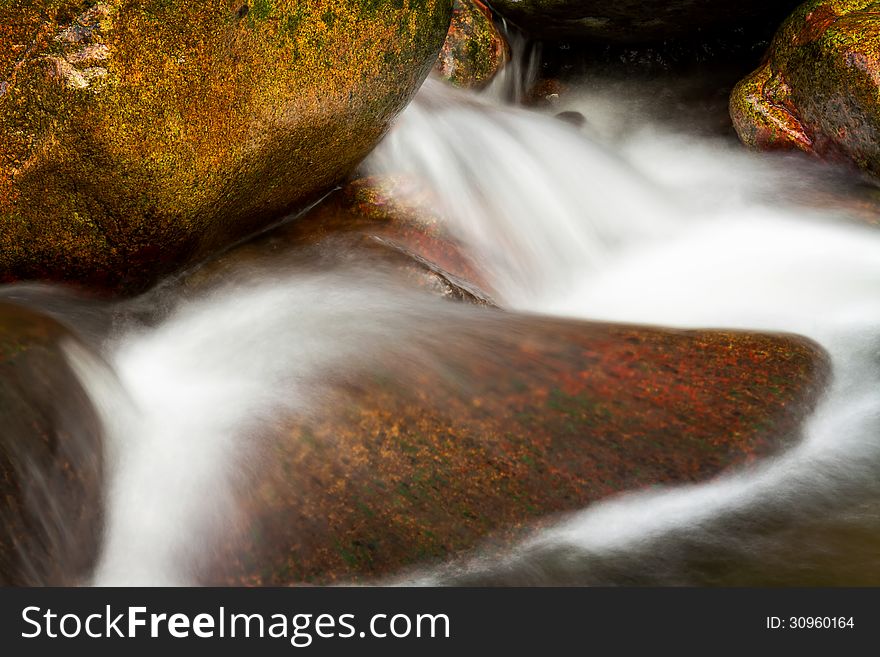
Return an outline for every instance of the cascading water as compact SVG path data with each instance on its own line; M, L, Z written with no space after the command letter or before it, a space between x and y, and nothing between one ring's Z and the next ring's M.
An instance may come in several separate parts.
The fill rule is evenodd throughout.
M736 562L741 581L811 583L822 564L846 562L853 572L878 567L876 547L880 530L880 488L874 475L880 462L880 363L877 358L880 333L880 234L833 211L808 210L791 202L787 189L809 190L828 173L786 159L754 158L723 141L628 119L620 109L632 98L622 94L602 95L589 88L565 101L590 121L592 138L553 117L505 105L494 95L478 97L429 81L366 166L375 174L414 173L441 202L451 230L486 272L504 307L538 313L686 327L730 327L792 331L817 339L833 356L834 382L806 429L803 445L775 459L703 485L627 495L598 504L539 532L509 552L405 578L409 583L729 583L718 564ZM389 349L435 364L465 336L455 334L486 311L401 293L376 273L341 270L326 275L283 269L233 272L227 285L202 293L161 292L139 301L164 310L147 325L125 319L138 313L124 307L115 311L122 319L102 342L109 370L72 349L70 357L104 417L110 439L106 537L94 581L98 584L183 584L195 582L213 536L235 511L231 492L252 466L254 436L279 413L310 413L327 372L367 366ZM493 342L470 337L467 348L490 351ZM825 538L806 550L802 542L806 533Z
M620 497L585 510L536 535L503 558L479 559L415 579L424 583L579 584L633 582L664 583L749 582L749 573L759 581L788 583L834 582L835 573L845 573L851 581L880 567L880 487L875 476L880 463L880 259L880 233L837 210L808 209L824 178L840 182L839 174L796 159L758 159L720 139L700 138L626 116L623 108L639 95L584 93L564 106L584 113L593 127L590 140L555 118L463 99L439 85L428 86L372 160L374 174L413 170L443 202L455 233L471 248L474 259L490 263L494 284L507 304L528 311L574 317L684 327L726 327L799 333L819 341L833 357L834 381L798 448L759 467L703 485ZM743 580L725 580L721 563L739 563ZM792 201L799 193L807 197L805 206Z
M409 172L431 183L431 192L443 201L455 235L479 254L479 262L492 273L494 284L510 307L522 308L533 305L534 300L568 288L587 272L600 270L606 257L624 244L660 236L674 230L678 220L663 193L636 172L630 164L599 144L587 144L571 127L551 119L482 100L429 80L400 123L372 157L368 167L376 174Z
M450 331L465 334L483 319L468 306L426 304L423 296L398 287L380 271L351 269L321 273L264 269L256 273L238 270L238 279L194 299L174 301L157 327L123 329L104 349L113 373L80 351L68 347L68 355L98 403L111 441L106 537L94 582L99 585L185 585L199 581L200 569L211 556L211 547L234 524L236 487L249 485L265 445L260 442L280 416L308 417L322 402L323 382L330 377L343 378L382 361L393 347L394 358L417 367L430 367L444 347L443 336Z

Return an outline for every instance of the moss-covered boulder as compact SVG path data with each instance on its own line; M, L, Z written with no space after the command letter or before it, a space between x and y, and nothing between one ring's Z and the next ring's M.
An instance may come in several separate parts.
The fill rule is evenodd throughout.
M0 280L53 279L133 291L242 237L319 194L348 173L376 143L434 65L450 21L452 0L104 0L0 0Z
M794 337L713 331L681 331L524 317L486 309L453 320L437 315L420 330L427 346L416 360L400 348L374 354L376 365L365 371L348 370L309 418L291 418L286 426L277 422L278 434L242 495L238 524L212 570L211 583L277 584L361 580L454 557L490 536L503 542L515 538L523 527L556 512L574 510L619 491L704 479L735 463L746 462L793 440L822 388L828 372L827 359L813 343Z
M469 88L480 88L486 86L501 69L510 58L510 48L505 38L493 22L491 10L480 0L455 0L451 26L435 67L437 74L457 86Z
M670 38L694 36L702 31L729 29L739 22L781 20L800 0L637 0L489 0L489 4L500 14L534 37L576 37L605 42L630 43L643 43L660 41Z
M800 6L782 26L776 35L765 61L758 70L737 85L731 96L730 109L734 124L743 142L756 149L798 149L834 159L846 158L875 176L880 174L880 2L865 0L813 0Z
M30 586L43 585L75 585L84 583L97 557L102 527L102 442L100 421L89 398L66 359L63 346L78 344L72 334L52 319L21 307L0 302L0 585Z

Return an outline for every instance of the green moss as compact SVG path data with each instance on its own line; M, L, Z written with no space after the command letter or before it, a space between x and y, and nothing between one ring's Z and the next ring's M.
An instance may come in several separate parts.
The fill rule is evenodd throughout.
M0 99L0 192L0 280L42 279L66 280L134 293L164 275L195 262L311 201L346 175L366 155L427 74L444 37L451 10L451 0L429 0L417 3L370 2L370 9L349 0L255 0L246 6L221 0L194 3L176 0L97 4L88 19L95 27L88 40L108 46L105 77L83 89L63 81L78 65L65 60L75 47L53 37L69 23L57 23L54 9L70 6L70 16L80 16L86 4L61 0L34 0L30 3L5 1L0 10L0 77L15 63L12 45L33 41L35 31L45 35ZM62 77L45 75L48 64L56 65Z
M273 14L274 8L272 0L253 0L253 4L248 15L256 20L265 20Z
M281 30L288 38L295 39L300 26L303 20L304 11L302 5L298 5L281 21Z
M877 30L876 2L861 0L814 0L799 7L782 26L774 39L768 60L762 67L737 86L731 98L731 114L740 137L747 145L757 148L796 148L836 158L845 153L856 165L880 177L880 88L877 81L880 76L880 34Z
M468 87L483 87L490 81L505 63L508 57L508 47L503 37L483 9L471 0L455 0L452 24L439 59L437 69L440 75L457 86Z

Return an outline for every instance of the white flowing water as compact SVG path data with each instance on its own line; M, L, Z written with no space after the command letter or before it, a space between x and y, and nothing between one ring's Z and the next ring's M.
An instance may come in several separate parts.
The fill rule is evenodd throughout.
M734 534L723 527L734 516L751 513L776 516L783 526L820 522L827 512L869 533L880 531L880 269L880 230L848 220L844 210L818 210L792 202L791 195L814 193L824 177L838 182L839 173L790 158L757 158L724 139L694 138L676 129L653 125L643 116L626 116L626 105L641 97L584 92L563 107L584 112L591 125L592 139L559 120L468 98L436 84L428 85L372 159L373 173L415 172L443 202L454 232L493 274L492 281L508 306L528 311L573 317L685 327L722 327L792 332L808 336L822 344L832 356L834 383L805 429L803 444L780 458L707 484L620 497L589 508L536 535L503 558L479 559L415 579L423 583L577 583L639 581L695 583L699 577L674 561L695 544L767 560L766 570L791 584L814 564L784 562L794 554L831 549L828 544L768 546L766 537L747 525ZM880 554L846 554L834 554L856 571L880 567ZM625 560L628 553L632 561L609 579L597 573L596 562Z
M458 330L458 318L470 316L473 309L446 304L438 309L433 299L399 288L377 271L279 272L266 269L257 275L239 269L235 278L194 299L176 298L158 327L123 330L106 348L110 371L74 348L67 353L97 403L109 436L106 539L95 577L97 585L183 585L197 582L203 566L213 557L213 545L226 539L236 524L236 487L251 485L251 475L260 471L261 439L271 434L273 426L294 414L306 420L322 400L322 382L328 376L344 377L375 365L392 350L397 362L410 362L413 369L430 366L431 354L443 350L445 333ZM480 317L467 317L472 326Z
M730 142L657 125L624 111L631 98L587 89L565 101L588 117L592 137L551 117L455 91L430 80L368 163L372 173L415 173L442 203L452 230L486 271L504 306L537 313L683 327L730 327L798 332L819 341L833 356L834 382L807 426L803 443L783 456L704 484L621 496L565 518L503 554L487 553L449 567L406 577L408 583L700 583L712 580L687 560L695 551L748 560L754 555L794 574L787 583L798 583L797 545L775 543L779 533L835 514L847 525L878 532L880 441L880 231L847 220L843 211L815 210L790 202L790 190L808 193L820 179L838 175L788 159L754 157ZM308 413L323 373L364 365L391 344L415 359L455 339L455 324L444 334L443 318L475 320L481 311L394 292L361 273L322 275L283 270L254 276L251 271L211 292L177 298L158 324L119 330L104 351L120 385L75 352L70 355L105 416L111 441L105 544L95 578L96 584L163 584L195 582L209 546L234 509L231 491L249 467L250 443L258 428L284 412ZM844 554L857 568L877 566L876 554Z

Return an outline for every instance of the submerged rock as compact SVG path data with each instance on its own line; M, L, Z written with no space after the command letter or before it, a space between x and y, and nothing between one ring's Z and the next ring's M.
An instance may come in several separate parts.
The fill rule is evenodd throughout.
M128 291L143 288L161 275L191 263L266 225L290 208L302 205L345 176L374 146L432 68L449 25L452 0L378 0L356 3L345 0L144 1L123 3L86 0L38 1L8 0L0 8L0 280L59 279Z
M739 136L746 145L758 149L797 149L833 159L847 159L876 176L880 175L880 12L880 3L864 0L813 0L800 6L778 31L765 61L760 68L737 85L731 96L730 112Z
M555 115L555 118L576 128L584 128L587 124L586 117L581 112L568 110L560 112Z
M440 53L435 69L439 76L460 87L479 88L486 86L502 68L510 58L510 48L506 40L493 22L491 11L479 0L455 0L451 27Z
M490 0L489 4L500 14L534 37L576 37L606 42L643 43L678 37L687 37L706 30L730 28L733 23L760 20L780 20L798 4L798 0L783 0L779 2L768 2L764 0L741 0L734 2L727 0L618 0L611 2L607 0Z
M410 288L418 288L450 299L483 305L494 305L491 289L483 271L466 253L465 249L447 230L436 200L413 179L402 177L370 177L358 179L331 195L307 213L207 263L187 279L187 284L194 287L221 284L246 268L276 272L285 267L289 269L330 271L340 267L387 273L398 283Z
M65 358L62 346L78 344L74 337L57 322L30 310L0 301L0 474L0 585L30 586L41 585L79 585L89 573L97 556L102 526L102 443L100 422L88 396Z
M441 321L423 330L436 332L443 365L418 365L402 351L376 356L377 367L341 381L311 419L292 420L267 453L251 487L242 493L240 524L215 568L211 583L277 584L363 580L454 557L490 536L503 543L516 537L524 526L553 513L577 509L614 493L670 483L698 481L788 444L816 400L828 372L827 358L815 344L795 337L712 331L670 331L650 328L523 317L484 310L468 322L450 326Z

